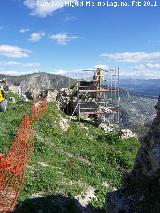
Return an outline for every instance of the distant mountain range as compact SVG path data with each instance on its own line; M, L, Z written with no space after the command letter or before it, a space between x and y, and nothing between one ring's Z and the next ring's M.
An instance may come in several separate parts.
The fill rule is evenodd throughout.
M150 79L146 80L142 79L120 79L120 87L128 91L132 94L139 96L154 98L158 98L156 97L159 96L160 92L160 79Z

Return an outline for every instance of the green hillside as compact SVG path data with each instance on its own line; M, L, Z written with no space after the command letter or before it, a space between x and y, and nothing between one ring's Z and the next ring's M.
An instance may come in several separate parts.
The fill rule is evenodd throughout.
M72 120L62 112L58 108L55 103L49 103L45 115L36 122L33 127L36 133L35 148L31 161L28 166L28 170L23 189L16 212L24 212L28 213L41 212L54 212L77 213L82 211L82 203L86 204L88 208L94 212L104 212L105 195L107 191L111 191L120 185L120 181L123 174L131 169L139 146L138 142L134 139L120 140L116 134L111 134L105 135L104 131L97 128L85 121L80 124L74 119ZM19 101L15 104L9 104L7 111L3 113L0 113L0 153L8 152L7 151L25 113L30 114L30 103L24 103ZM92 191L93 196L88 195L91 199L86 197L88 192ZM79 197L80 203L75 199Z

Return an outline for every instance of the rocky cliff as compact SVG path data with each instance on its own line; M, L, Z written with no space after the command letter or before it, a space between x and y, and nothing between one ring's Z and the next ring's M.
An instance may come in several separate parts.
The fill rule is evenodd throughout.
M69 83L71 87L72 86L76 83L76 80L70 79L68 77L57 75L52 74L48 73L39 72L39 73L28 74L26 75L16 76L0 75L0 79L6 78L5 79L7 80L7 85L12 85L21 87L22 93L25 94L26 92L30 92L34 95L36 95L40 93L42 91L50 89L55 89L59 90L60 88L69 87Z
M106 199L106 208L108 213L160 213L160 96L158 102L155 107L157 111L157 115L152 124L148 132L145 137L141 138L140 142L141 146L138 152L133 170L128 174L125 175L122 181L122 184L119 190L112 192L107 194Z

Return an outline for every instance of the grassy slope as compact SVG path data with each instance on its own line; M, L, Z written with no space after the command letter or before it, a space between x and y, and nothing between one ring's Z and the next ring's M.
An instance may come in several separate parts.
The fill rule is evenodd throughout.
M45 115L36 122L33 127L36 133L35 148L32 159L29 165L24 187L20 199L23 200L34 195L51 195L60 194L71 197L74 197L78 195L84 195L90 185L95 189L96 198L93 198L90 203L94 208L103 209L106 192L111 190L115 187L119 186L122 174L132 168L136 153L139 146L137 141L135 139L123 140L119 140L115 135L105 135L103 131L94 127L90 124L83 122L83 124L80 128L76 121L72 121L66 116L58 110L55 104L50 103L46 112ZM25 113L30 113L30 103L16 103L18 104L8 106L8 110L4 113L0 113L0 152L6 152L9 147L22 118ZM60 126L60 120L65 118L68 120L69 126L68 130L65 133ZM108 187L103 186L104 181L108 183ZM68 212L74 212L73 209ZM76 209L75 212L79 212ZM29 205L34 205L33 203Z

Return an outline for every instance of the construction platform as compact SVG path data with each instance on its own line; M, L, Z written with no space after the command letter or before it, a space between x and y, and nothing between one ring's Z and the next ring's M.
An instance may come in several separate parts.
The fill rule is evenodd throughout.
M87 116L96 117L101 120L101 122L105 123L114 124L119 124L119 104L120 100L119 91L119 68L113 69L105 70L101 68L97 68L96 70L84 70L87 71L92 72L93 76L92 75L91 80L87 80L83 79L77 81L76 90L76 99L74 96L72 101L74 108L73 114L76 113L80 121L81 116Z

